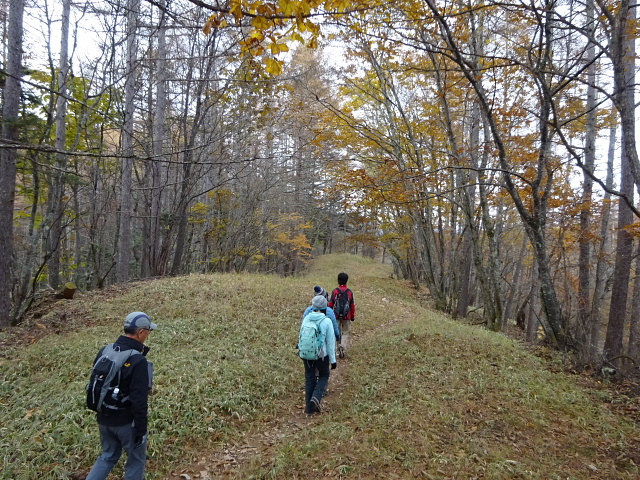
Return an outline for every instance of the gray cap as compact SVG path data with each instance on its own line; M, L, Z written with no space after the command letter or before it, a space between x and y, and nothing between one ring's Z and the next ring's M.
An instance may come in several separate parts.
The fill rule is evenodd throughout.
M324 296L320 295L318 295L312 298L312 307L315 309L319 310L326 309L327 307L327 300Z
M142 312L133 312L128 314L124 321L124 328L144 328L148 329L153 330L157 329L157 324L151 322L149 317L146 313Z

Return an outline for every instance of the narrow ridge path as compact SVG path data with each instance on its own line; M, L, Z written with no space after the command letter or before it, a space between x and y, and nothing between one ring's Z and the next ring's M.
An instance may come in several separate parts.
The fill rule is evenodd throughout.
M243 471L243 467L259 460L267 467L272 463L279 445L288 437L305 427L309 422L321 422L324 415L330 415L332 410L339 407L341 397L346 386L346 375L350 362L348 350L346 359L338 359L338 368L331 371L328 394L323 401L323 413L308 416L304 411L304 372L300 364L300 382L296 389L295 402L290 402L288 407L280 413L278 418L272 418L254 425L255 428L247 432L234 443L213 445L210 450L204 451L198 460L190 465L181 467L172 472L165 480L208 480L237 477ZM362 331L358 329L359 321L354 322L351 335L351 347L369 338L394 325L411 320L414 316L409 309L402 308L384 323Z

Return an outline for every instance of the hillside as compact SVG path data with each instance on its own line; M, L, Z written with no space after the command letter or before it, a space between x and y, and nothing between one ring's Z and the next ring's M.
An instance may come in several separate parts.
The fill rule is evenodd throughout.
M391 278L387 267L358 257L333 255L317 259L307 276L282 278L263 275L195 275L144 282L83 295L72 301L56 303L43 317L0 336L0 431L1 479L23 480L83 478L98 453L98 434L92 414L83 407L83 389L96 349L118 337L123 317L131 310L146 310L160 326L149 338L156 375L151 405L148 480L236 478L298 478L555 479L636 479L639 475L640 427L610 407L614 400L610 390L588 387L580 377L567 375L507 337L453 321L428 309L408 284ZM322 414L307 418L303 411L304 371L295 349L301 313L310 301L314 284L332 288L341 270L348 271L358 310L349 357L333 371Z

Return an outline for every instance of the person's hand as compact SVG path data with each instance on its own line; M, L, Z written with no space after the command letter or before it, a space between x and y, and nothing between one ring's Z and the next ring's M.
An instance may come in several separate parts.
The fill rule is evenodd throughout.
M136 449L140 447L145 443L146 435L142 435L144 436L136 436L134 439L134 448L136 448Z
M331 364L331 369L333 369L331 370L336 369L337 365L337 363L335 362Z

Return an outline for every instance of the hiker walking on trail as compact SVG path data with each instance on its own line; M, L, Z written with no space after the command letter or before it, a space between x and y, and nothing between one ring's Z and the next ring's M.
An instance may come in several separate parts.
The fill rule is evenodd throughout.
M341 339L340 331L336 316L334 312L331 308L327 307L323 313L331 320L336 340L338 343ZM328 293L322 287L316 286L314 289L315 296L319 295L325 297L325 299L328 299ZM305 310L302 317L303 319L313 310L313 306L308 306Z
M349 339L350 323L355 321L355 316L356 308L354 300L353 292L347 287L348 277L346 273L343 272L338 275L338 286L332 292L328 303L328 307L332 308L337 318L341 336L341 340L338 346L338 354L340 358L345 358Z
M311 312L304 317L301 324L298 346L299 350L299 355L303 360L305 371L305 413L310 414L319 413L321 409L321 401L327 389L330 373L330 369L335 369L337 365L335 353L335 334L330 320L325 314L327 307L327 299L320 295L312 298Z
M102 453L97 459L85 480L105 480L120 458L123 450L127 453L124 480L142 480L146 461L148 414L148 398L151 385L152 365L145 357L150 347L143 345L152 330L156 329L157 325L151 321L148 315L142 312L132 312L124 319L124 334L119 337L114 344L103 347L97 355L89 384L87 388L87 406L96 411L102 449ZM104 386L98 382L105 376L94 374L103 364L114 370L121 365L113 380ZM100 388L108 393L108 403L104 393L100 396Z
M320 295L324 296L328 301L329 299L329 295L328 293L323 287L319 286L315 286L314 289L314 296Z

